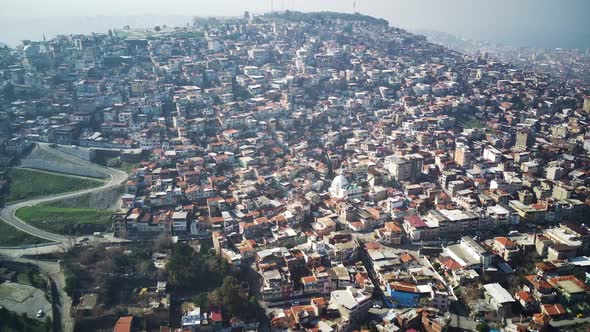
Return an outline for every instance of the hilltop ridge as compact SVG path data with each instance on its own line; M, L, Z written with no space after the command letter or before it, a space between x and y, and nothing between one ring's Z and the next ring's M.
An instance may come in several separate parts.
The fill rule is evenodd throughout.
M337 19L353 21L364 21L372 24L389 26L388 20L378 18L371 16L358 13L353 14L349 13L334 12L330 11L312 12L304 13L304 12L285 10L287 11L268 13L264 14L263 17L275 17L290 21L312 23L316 21L320 21L330 19Z

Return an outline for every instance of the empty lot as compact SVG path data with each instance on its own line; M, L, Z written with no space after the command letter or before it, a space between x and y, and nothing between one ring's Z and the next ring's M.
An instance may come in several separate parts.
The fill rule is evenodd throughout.
M47 316L51 316L52 311L51 304L45 297L45 293L41 290L25 284L5 282L5 283L0 284L0 305L10 310L19 314L26 313L28 317L35 318L39 310L43 310ZM41 319L44 320L45 316Z

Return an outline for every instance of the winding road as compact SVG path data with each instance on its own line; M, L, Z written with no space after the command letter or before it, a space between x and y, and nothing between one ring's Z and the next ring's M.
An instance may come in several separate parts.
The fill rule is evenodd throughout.
M53 252L62 250L78 242L77 238L73 244L72 238L63 235L52 233L36 228L17 218L15 214L17 210L23 207L36 205L41 203L68 198L117 187L127 179L127 174L122 171L94 164L58 150L51 148L48 144L38 143L39 148L69 162L73 162L81 167L92 169L106 176L108 180L103 186L94 188L54 195L9 204L0 210L0 222L4 222L28 234L54 242L47 246L36 248L0 248L0 254L14 260L34 264L48 275L55 287L56 292L53 305L61 317L60 330L66 332L74 331L74 320L70 314L72 300L64 291L65 277L59 262L49 262L19 257L25 254L38 254L42 251ZM115 241L117 240L104 238L105 241Z
M15 214L17 210L23 207L32 206L42 203L61 199L74 197L85 194L117 187L127 179L127 174L122 171L98 165L81 159L61 151L51 148L48 144L38 143L39 148L58 156L58 157L77 164L81 167L89 168L106 175L109 179L104 185L100 187L65 193L38 198L15 203L7 205L0 210L0 219L10 225L22 231L40 238L66 245L70 244L72 238L62 235L48 232L37 228L30 225L18 218Z

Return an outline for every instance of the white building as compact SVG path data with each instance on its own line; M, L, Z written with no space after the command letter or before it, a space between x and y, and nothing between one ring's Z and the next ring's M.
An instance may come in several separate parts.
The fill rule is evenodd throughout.
M187 219L188 213L183 211L179 211L181 212L174 212L172 217L173 223L173 230L176 232L186 232L187 230Z
M329 192L332 197L346 200L350 199L359 198L362 194L362 189L359 185L354 185L349 184L345 176L341 175L337 175L333 180Z
M468 236L463 236L459 244L451 245L445 248L445 253L464 267L480 267L487 268L491 263L491 256L488 251Z

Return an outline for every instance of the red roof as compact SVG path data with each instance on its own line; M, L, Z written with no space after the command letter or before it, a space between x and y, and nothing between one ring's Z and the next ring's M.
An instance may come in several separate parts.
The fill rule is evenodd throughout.
M388 231L395 232L401 232L402 230L396 222L386 222L384 228L388 230Z
M418 292L416 286L416 285L409 283L399 281L395 281L390 284L391 289L403 292L416 293Z
M506 248L514 247L515 245L515 243L509 239L505 237L496 237L495 240L497 242Z
M450 258L446 259L442 259L442 258L438 260L441 261L443 267L448 270L452 270L461 269L462 267L462 265L456 261Z
M572 275L567 275L565 276L561 276L550 278L547 280L549 284L557 288L561 282L568 281L572 282L574 284L580 288L583 292L587 292L590 291L590 286L587 285Z
M422 228L427 227L427 224L418 216L414 216L406 216L405 219L412 227L418 228Z
M215 311L211 311L211 320L217 322L221 322L222 320L222 316L221 311L217 310Z
M405 252L400 255L400 260L404 263L406 263L415 260L413 256L406 252Z
M566 312L562 305L560 304L543 304L542 309L544 310L541 310L547 314L547 315L552 316L562 315L566 313Z
M126 316L124 317L120 317L116 323L113 332L130 332L131 330L131 326L133 318L132 316Z
M364 244L365 249L368 250L373 249L377 249L381 248L381 245L379 243L375 242L368 242Z
M526 303L529 303L533 301L533 299L529 292L528 292L521 290L516 293L516 295L518 298Z
M540 291L547 290L547 291L552 289L553 288L544 278L537 275L529 275L524 277L527 279L530 284L536 289Z

